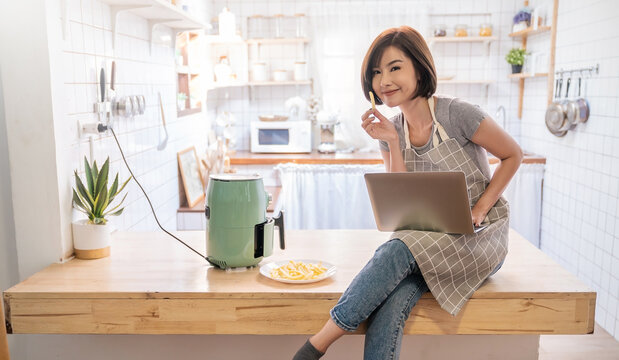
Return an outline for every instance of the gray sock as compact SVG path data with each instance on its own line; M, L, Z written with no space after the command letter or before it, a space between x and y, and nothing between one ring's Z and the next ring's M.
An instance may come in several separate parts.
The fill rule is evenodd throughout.
M321 358L325 354L318 350L312 345L308 339L304 345L300 348L294 356L292 360L316 360Z

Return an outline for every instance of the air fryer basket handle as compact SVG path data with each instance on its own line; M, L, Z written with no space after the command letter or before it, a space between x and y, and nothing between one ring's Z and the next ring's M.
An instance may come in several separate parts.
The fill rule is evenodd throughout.
M273 217L274 223L275 221L274 225L278 227L279 231L280 247L280 249L285 249L285 245L284 224L284 212L282 209L277 217Z

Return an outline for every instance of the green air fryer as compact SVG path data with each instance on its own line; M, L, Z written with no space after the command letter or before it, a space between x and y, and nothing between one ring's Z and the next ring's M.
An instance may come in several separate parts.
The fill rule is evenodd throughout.
M206 223L206 237L207 259L211 264L223 269L238 267L256 266L263 258L272 254L273 248L274 226L279 226L280 249L285 249L283 213L275 218L266 218L266 210L271 197L264 189L261 175L218 174L210 176L205 207Z

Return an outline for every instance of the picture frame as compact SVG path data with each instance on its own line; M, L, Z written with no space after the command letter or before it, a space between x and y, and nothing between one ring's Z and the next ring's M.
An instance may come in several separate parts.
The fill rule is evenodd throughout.
M189 207L193 207L205 198L204 184L203 184L201 171L195 146L192 146L177 153L178 165L185 196Z

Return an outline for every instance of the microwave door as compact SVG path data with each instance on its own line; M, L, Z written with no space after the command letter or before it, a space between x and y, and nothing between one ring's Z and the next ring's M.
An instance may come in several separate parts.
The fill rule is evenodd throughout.
M290 144L290 129L258 129L258 145L277 145L286 146Z

